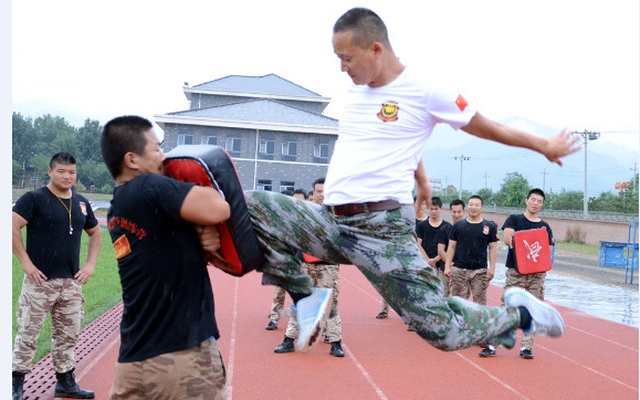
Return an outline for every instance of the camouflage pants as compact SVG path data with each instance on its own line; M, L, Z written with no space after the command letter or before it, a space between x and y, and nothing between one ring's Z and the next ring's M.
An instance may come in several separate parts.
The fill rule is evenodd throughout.
M325 287L334 289L333 296L333 301L330 313L327 319L324 334L330 342L333 342L342 340L342 325L340 316L337 309L339 290L339 265L335 264L314 264L302 263L303 269L311 278L314 286L321 287ZM297 339L299 333L296 318L290 318L287 327L285 335L290 338Z
M274 321L278 322L281 316L284 305L285 299L285 290L280 287L276 286L274 290L272 305L269 318Z
M263 283L281 286L290 292L310 293L312 280L302 269L299 261L295 256L297 249L331 263L356 265L393 309L408 323L412 323L420 337L441 350L454 350L482 344L501 344L508 348L515 346L515 332L521 320L517 308L489 307L475 304L459 297L445 297L443 286L435 271L427 265L419 249L415 232L415 213L413 205L403 205L400 209L336 217L324 206L272 192L248 191L245 195L251 218L261 243L265 249L266 263L263 267Z
M486 305L486 298L489 282L487 279L487 269L483 268L474 270L461 268L453 266L450 281L450 288L451 296L457 296L467 298L470 291L474 303Z
M442 282L443 285L445 290L445 296L449 297L450 295L451 297L450 282L450 278L445 275L444 276L444 272L438 269L437 272L438 276ZM459 297L468 298L468 295Z
M226 400L226 374L221 354L215 340L209 339L190 349L164 354L141 361L116 364L114 381L110 393L110 400L143 400L147 399L166 400L198 399L203 400Z
M389 310L389 306L387 302L383 299L381 302L381 305L380 312L383 312L388 314Z
M51 353L54 371L60 373L68 372L75 367L74 351L83 318L83 304L82 285L76 283L75 279L67 278L52 279L44 281L41 285L32 284L25 275L21 292L16 316L18 328L15 338L12 359L12 370L30 373L32 368L32 360L37 347L37 341L44 321L47 315L51 313L51 331L52 349Z
M546 274L545 272L532 274L519 274L515 268L507 268L505 284L504 289L514 286L523 288L533 294L537 298L544 301L544 295ZM523 333L520 347L532 349L533 348L535 335L534 333ZM501 298L501 304L504 304L504 291Z

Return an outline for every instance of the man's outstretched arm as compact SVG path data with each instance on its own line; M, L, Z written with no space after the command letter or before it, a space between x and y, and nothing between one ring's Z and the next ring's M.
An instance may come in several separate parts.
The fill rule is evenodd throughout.
M491 120L483 116L479 113L476 113L469 123L460 129L477 137L498 142L506 145L525 148L533 150L543 155L550 161L562 166L562 162L561 158L574 153L581 149L581 146L577 143L580 138L577 136L572 137L572 132L566 129L553 137L547 138L534 135L512 127L507 126Z

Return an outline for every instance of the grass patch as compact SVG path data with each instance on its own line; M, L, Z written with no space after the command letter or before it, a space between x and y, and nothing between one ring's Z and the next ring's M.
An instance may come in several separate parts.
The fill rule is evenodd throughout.
M82 327L90 323L121 301L121 290L114 250L107 230L102 228L102 246L96 264L93 276L88 283L83 286L84 306L84 319ZM12 308L13 312L12 331L12 344L17 330L15 318L18 301L20 295L24 274L20 262L14 255L12 259ZM38 341L34 362L39 360L51 351L51 319L49 315L44 322ZM83 233L80 257L81 267L86 259L86 255L88 236ZM22 229L23 241L26 234L26 229Z
M582 243L568 242L556 242L556 249L567 250L577 252L592 254L599 255L599 246L586 244Z

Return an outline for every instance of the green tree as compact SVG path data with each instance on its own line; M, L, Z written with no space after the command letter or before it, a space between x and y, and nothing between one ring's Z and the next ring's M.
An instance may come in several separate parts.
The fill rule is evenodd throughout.
M34 169L34 175L43 182L46 183L49 181L48 170L52 154L48 156L43 154L38 154L33 158L32 162Z
M36 135L36 154L42 154L50 157L57 152L62 151L66 151L72 154L75 149L76 144L71 142L76 129L68 123L63 117L46 114L34 120L34 128ZM67 146L72 146L72 149L67 148Z
M494 202L494 194L491 188L484 188L479 190L476 194L482 197L485 208L486 207L493 204Z
M102 127L98 121L87 118L85 121L83 126L77 129L76 134L76 139L80 144L77 151L76 158L77 158L83 161L87 161L91 160L103 165L104 165L100 151L100 136L102 131Z
M12 161L12 185L15 186L20 187L22 182L24 178L24 170L21 163L14 159Z
M12 158L22 165L23 170L28 167L36 152L36 145L37 141L35 136L35 132L32 119L23 117L21 113L12 113Z
M524 207L527 194L532 189L527 180L524 176L517 172L512 172L506 174L500 189L496 194L493 200L497 205L507 207Z
M558 194L552 194L548 195L545 203L551 203L552 207L548 207L558 210L583 210L583 191L565 191Z

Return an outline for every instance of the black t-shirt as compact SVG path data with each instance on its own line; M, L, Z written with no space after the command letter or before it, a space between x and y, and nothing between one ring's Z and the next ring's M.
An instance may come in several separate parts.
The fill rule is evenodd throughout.
M422 241L422 246L428 257L433 258L438 255L437 244L438 246L438 236L442 230L446 230L452 226L449 222L442 220L440 225L437 227L433 227L429 222L429 217L427 219L419 222L416 227L416 234ZM436 263L436 267L441 270L444 270L444 260L441 260Z
M79 259L82 230L94 228L98 223L87 199L73 191L71 199L57 198L46 186L39 189L26 193L18 199L14 206L13 210L27 221L26 250L33 264L49 279L62 278L73 278L79 269ZM71 235L69 232L69 208L71 212L73 230Z
M213 293L203 251L194 224L182 220L179 215L180 209L187 194L193 185L189 183L183 183L161 175L148 174L139 176L115 189L108 216L108 228L115 248L122 288L124 310L121 325L121 346L118 362L139 361L163 354L191 348L211 337L218 338L219 334L214 314Z
M511 214L505 221L501 229L504 230L510 228L517 232L517 231L533 229L544 228L547 230L548 234L549 244L554 245L554 240L552 231L548 223L542 220L534 222L526 218L524 214ZM505 264L507 268L514 268L515 266L513 250L510 246L508 249L506 262Z
M465 218L455 223L451 230L449 238L457 242L453 260L456 267L467 269L474 269L487 268L487 249L489 244L498 241L497 226L493 221L483 220L478 223L469 223Z

